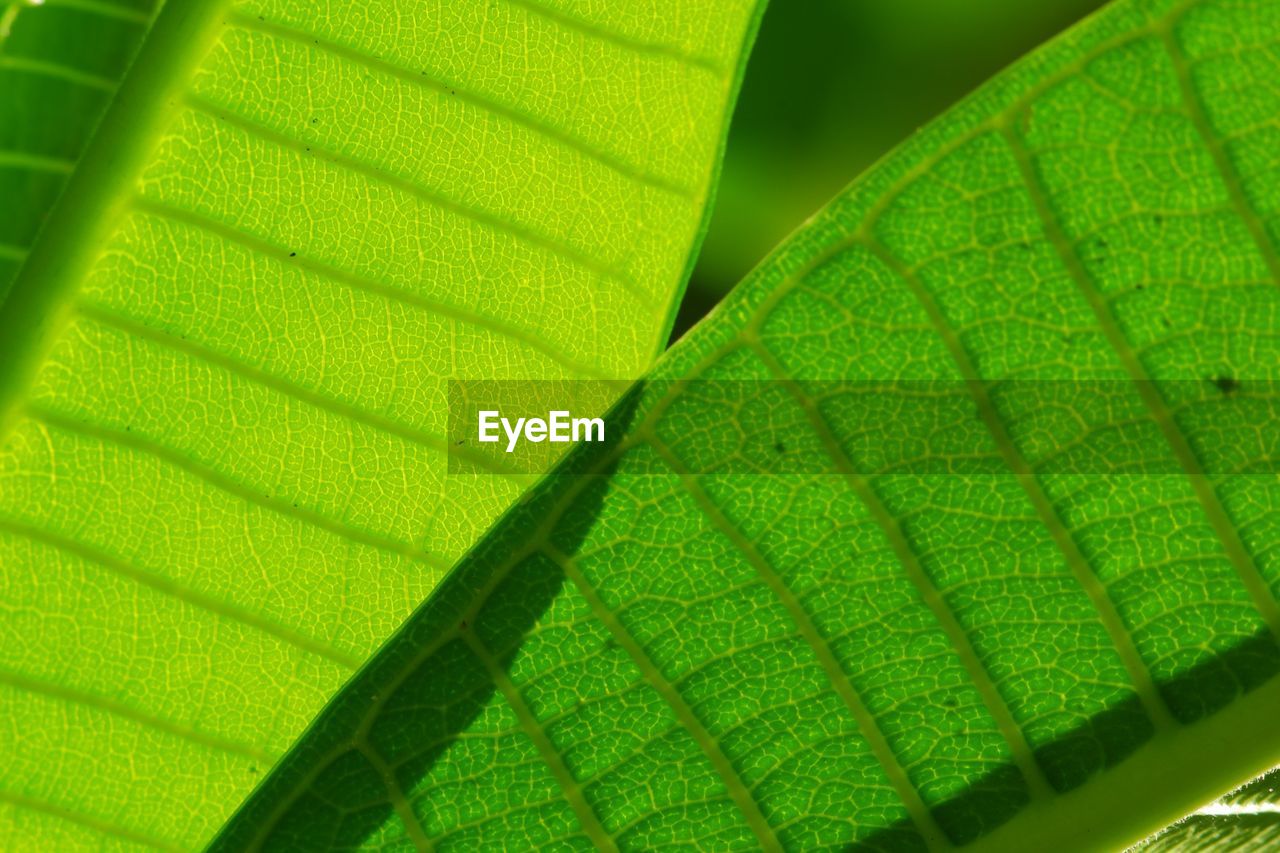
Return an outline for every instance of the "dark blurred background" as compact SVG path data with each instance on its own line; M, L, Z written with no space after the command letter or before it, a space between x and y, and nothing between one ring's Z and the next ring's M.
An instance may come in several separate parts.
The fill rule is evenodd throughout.
M673 330L673 341L693 325L783 238L882 155L1004 67L1098 7L1104 0L772 0L764 17L733 120L712 222Z

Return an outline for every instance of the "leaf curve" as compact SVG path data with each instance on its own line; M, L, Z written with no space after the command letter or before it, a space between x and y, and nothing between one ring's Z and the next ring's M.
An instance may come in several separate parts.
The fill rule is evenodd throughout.
M36 847L123 843L185 848L202 845L329 697L433 587L440 575L521 489L527 477L493 477L458 488L444 479L444 382L449 376L636 377L660 349L701 228L757 3L678 1L659 16L642 4L507 0L333 2L169 0L0 311L0 540L5 605L0 623L0 698L11 721L0 744L0 827Z
M219 837L218 847L480 846L512 838L561 846L936 849L967 845L1016 850L1122 844L1140 837L1280 758L1273 711L1280 702L1280 574L1271 509L1280 501L1272 446L1279 290L1274 86L1280 8L1228 0L1122 0L1002 75L856 182L770 258L632 391L612 416L619 444L582 447L505 518L323 713ZM912 381L966 413L925 423L890 417ZM878 398L849 392L849 383L889 383Z
M151 0L46 0L38 3L9 0L0 6L0 112L0 197L6 201L0 216L0 305L3 301L48 212L60 192L140 42L153 15Z
M1227 849L1235 851L1260 851L1273 848L1280 839L1280 805L1277 801L1276 789L1280 774L1273 771L1256 779L1192 814L1158 834L1131 849L1135 851L1185 851L1189 853Z

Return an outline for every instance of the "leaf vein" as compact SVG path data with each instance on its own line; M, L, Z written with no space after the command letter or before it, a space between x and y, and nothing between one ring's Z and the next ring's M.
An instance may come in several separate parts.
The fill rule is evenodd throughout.
M1186 114L1209 152L1214 167L1223 183L1232 208L1243 222L1268 271L1273 283L1280 287L1280 256L1267 233L1267 229L1249 200L1242 178L1222 140L1214 128L1194 81L1189 60L1183 51L1172 26L1159 29L1161 43L1173 64Z
M700 748L725 786L727 793L764 849L778 849L781 845L758 803L733 763L723 751L676 686L659 670L639 643L605 603L571 556L560 552L549 543L544 543L541 550L560 566L584 597L592 611L632 660L646 680L671 709L678 722Z
M579 375L592 378L607 378L603 370L570 359L549 342L532 333L495 318L490 318L450 304L440 302L400 288L316 261L299 256L287 259L289 263L331 282L415 308L486 331L524 345ZM289 253L286 249L195 212L144 198L133 200L133 207L143 213L207 233L266 258L281 259Z
M66 65L29 58L10 55L0 55L0 69L6 69L21 73L58 79L74 84L107 92L113 92L118 84L112 79L81 71Z
M154 849L183 853L183 848L170 842L152 837L61 805L9 791L0 790L0 801L15 807L44 814L120 840Z
M0 683L22 691L40 694L67 704L85 706L140 725L216 751L239 756L271 765L279 757L257 747L203 732L184 724L143 712L115 699L65 686L5 669L0 668ZM0 529L13 532L4 521L0 521Z
M637 183L686 199L695 198L695 189L683 186L668 179L645 171L551 124L540 118L465 90L452 83L441 82L427 76L425 71L416 71L358 49L322 38L318 35L273 22L264 21L241 13L234 13L228 18L239 27L273 36L328 53L359 65L443 94L454 96L486 112L503 117L584 156Z
M825 639L795 595L765 558L711 498L679 459L652 431L647 441L679 477L683 485L708 520L712 522L757 572L788 613L806 644L810 647L834 690L849 710L853 719L904 806L914 825L930 849L942 849L948 846L947 837L922 799L904 768L898 761L884 734Z
M0 150L0 168L13 169L22 169L35 172L46 172L60 174L69 174L75 166L75 161L69 158L49 157L18 150Z
M1031 153L1021 139L1009 127L1002 130L1046 236L1093 313L1106 340L1135 386L1139 396L1161 431L1176 460L1185 472L1200 506L1259 615L1275 640L1280 640L1280 607L1216 493L1216 489L1184 433L1169 410L1162 393L1131 346L1113 313L1065 235L1039 177Z
M562 757L511 679L495 656L475 635L475 631L461 631L461 638L480 662L490 679L513 711L524 734L535 746L585 833L598 850L617 851L617 845L585 798L581 786L565 765Z
M284 395L370 429L434 451L466 456L468 462L475 464L496 475L513 476L515 471L498 463L485 454L471 453L467 447L450 447L445 438L418 430L381 415L367 411L338 399L286 380L161 328L153 327L138 319L119 315L97 304L81 299L77 305L78 313L93 321L186 355L198 361L228 372L244 380Z
M1166 729L1176 725L1106 588L1099 579L1053 504L1040 486L1038 478L1010 436L999 414L989 397L985 380L972 362L966 349L934 298L917 276L877 239L867 232L860 235L862 245L898 276L926 313L949 353L975 402L979 415L1007 465L1020 484L1074 577L1093 605L1127 671L1147 715L1156 729Z
M412 545L342 523L309 509L294 505L288 500L267 495L180 451L175 450L133 432L125 432L54 411L28 406L25 414L41 423L103 442L143 453L192 475L219 490L252 504L324 531L351 543L398 554L440 569L448 569L447 560Z
M590 256L574 247L541 234L521 224L463 204L382 168L279 132L194 96L187 96L183 102L196 112L235 127L250 136L304 156L310 156L331 163L341 169L397 189L436 207L464 218L475 224L503 233L529 245L537 247L618 284L643 307L651 308L648 296L641 292L635 282L620 273L609 263Z
M750 347L776 379L783 384L799 405L820 439L823 447L846 483L868 510L884 534L910 582L935 618L996 723L1034 799L1046 799L1052 796L1052 788L1035 759L1030 746L961 623L925 569L915 548L866 478L855 468L853 461L841 446L817 405L758 337L754 335Z
M236 606L226 601L194 590L166 577L140 569L126 561L110 555L89 544L12 519L0 517L0 531L41 543L94 564L120 577L142 585L216 616L271 635L284 642L301 650L327 659L349 670L355 670L361 662L357 656L334 648L299 632Z
M726 75L724 68L714 59L684 52L670 45L644 41L608 28L598 23L574 16L530 0L505 0L509 5L523 9L537 16L553 22L566 29L578 32L615 45L635 53L646 54L673 59L681 64L710 72L722 80Z
M152 18L151 14L96 0L42 0L42 5L52 8L65 8L85 12L103 17L136 24L148 24Z

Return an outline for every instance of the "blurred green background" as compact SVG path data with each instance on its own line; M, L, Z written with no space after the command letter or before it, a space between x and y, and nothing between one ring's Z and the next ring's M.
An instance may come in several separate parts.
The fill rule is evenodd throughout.
M731 130L713 219L673 331L673 341L694 324L781 240L879 157L1004 67L1098 7L1104 0L771 0L750 60Z

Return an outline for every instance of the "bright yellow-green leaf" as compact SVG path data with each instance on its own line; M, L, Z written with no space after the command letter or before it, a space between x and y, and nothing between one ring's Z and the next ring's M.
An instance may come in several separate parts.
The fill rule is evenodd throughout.
M1280 759L1280 565L1276 431L1280 360L1280 4L1234 0L1124 0L1007 72L864 176L791 239L650 374L612 415L613 444L582 446L468 556L421 610L333 702L220 838L225 849L523 845L587 848L944 849L957 846L1024 851L1121 847Z
M33 849L138 843L187 849L204 843L356 668L428 593L446 569L520 491L522 478L445 479L446 378L637 377L662 347L704 218L730 104L756 17L755 1L412 0L169 0L4 304L0 330L0 835ZM90 0L49 0L86 10Z

